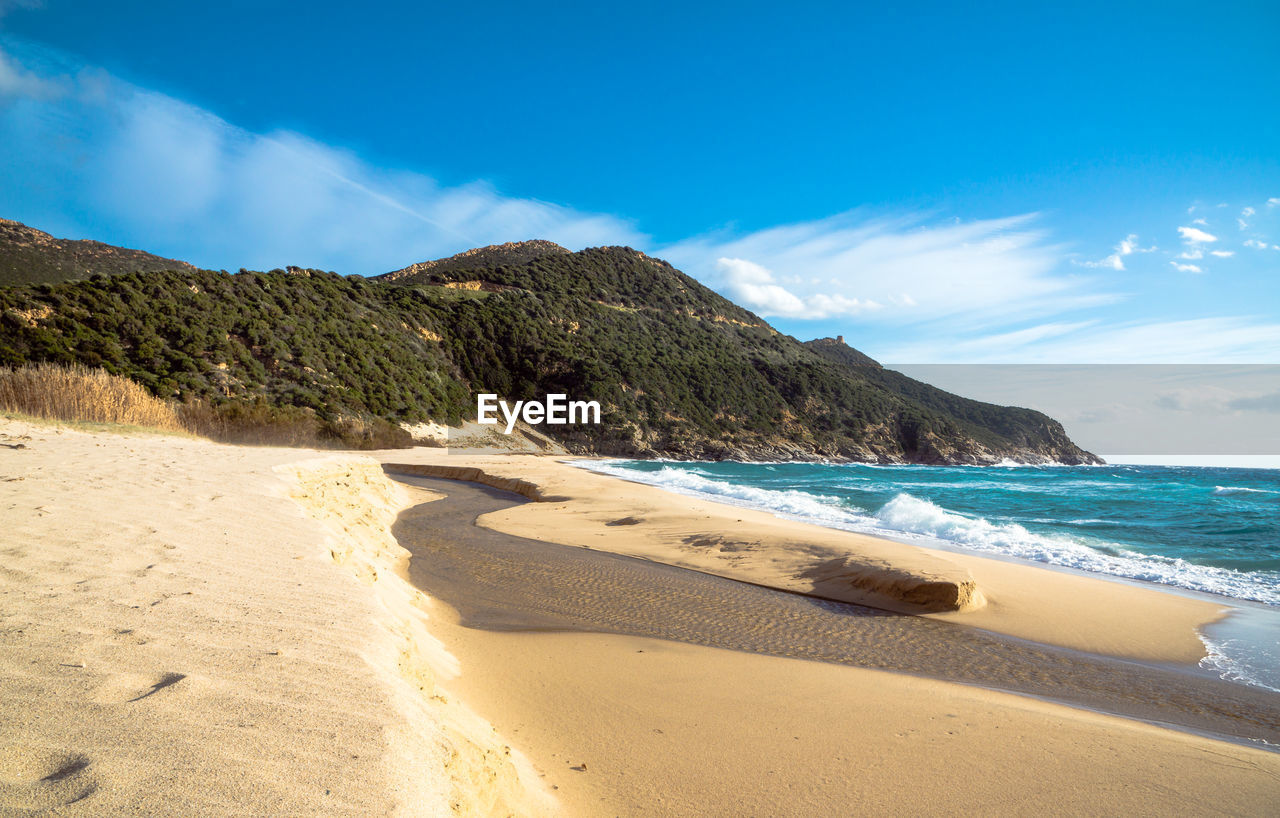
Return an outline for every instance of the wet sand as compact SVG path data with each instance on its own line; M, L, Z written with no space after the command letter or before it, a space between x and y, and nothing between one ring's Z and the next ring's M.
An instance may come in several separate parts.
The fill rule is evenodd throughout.
M580 631L626 635L901 673L1017 693L1239 740L1280 743L1280 697L1192 671L1106 657L1034 643L951 623L793 594L653 562L514 536L476 525L477 516L529 502L523 497L478 484L392 474L396 480L444 494L445 498L403 511L393 530L400 543L413 554L408 571L413 584L456 609L464 626L500 631Z
M526 496L535 502L490 512L480 521L485 527L549 543L592 548L772 588L961 624L1031 641L1125 659L1194 666L1206 653L1196 630L1221 619L1230 609L1216 601L1032 565L946 551L783 519L767 512L695 498L580 468L553 457L475 455L435 449L384 452L378 455L388 469L421 476L473 481Z

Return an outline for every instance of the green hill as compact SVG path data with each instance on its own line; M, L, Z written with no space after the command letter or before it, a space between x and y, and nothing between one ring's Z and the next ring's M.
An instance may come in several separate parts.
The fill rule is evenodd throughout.
M961 397L883 367L868 356L844 345L843 338L810 340L804 346L842 366L848 376L859 379L911 401L931 411L949 418L964 435L994 450L1010 446L1023 452L1017 459L1058 461L1061 452L1071 450L1074 446L1060 423L1038 411L1022 408L1001 406Z
M615 455L758 459L820 458L926 462L996 462L1004 458L1089 462L1093 457L1073 446L1056 423L1037 413L966 401L880 368L853 350L801 344L665 263L626 247L595 248L573 253L546 242L481 249L440 263L416 265L409 274L370 280L300 269L232 274L189 269L117 275L61 284L0 289L0 365L42 360L82 362L136 379L160 396L204 399L223 406L247 404L305 411L327 419L349 417L456 422L474 416L476 392L494 392L509 400L535 399L553 391L603 404L601 426L542 427L574 451Z
M154 271L170 269L196 269L188 263L160 257L141 251L117 247L96 241L56 239L48 234L15 221L0 219L0 286L54 283L83 279L95 274L110 275L139 271Z

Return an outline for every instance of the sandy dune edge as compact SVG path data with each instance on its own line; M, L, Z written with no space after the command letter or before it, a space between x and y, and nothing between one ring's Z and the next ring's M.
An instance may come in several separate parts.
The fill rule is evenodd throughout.
M369 458L275 449L241 448L171 437L82 432L9 420L0 421L0 545L0 815L55 808L62 814L183 814L470 815L551 813L554 803L494 729L439 686L457 674L457 662L426 630L427 600L396 573L406 557L387 530L401 506L430 498L410 497Z
M539 502L483 516L482 523L507 533L650 559L754 583L888 609L929 615L1036 641L1104 654L1145 660L1195 663L1205 654L1196 629L1223 616L1224 606L1159 590L982 557L938 551L879 538L783 520L771 514L695 499L568 465L557 458L523 455L474 455L437 449L417 449L375 453L389 469L481 482L518 493Z

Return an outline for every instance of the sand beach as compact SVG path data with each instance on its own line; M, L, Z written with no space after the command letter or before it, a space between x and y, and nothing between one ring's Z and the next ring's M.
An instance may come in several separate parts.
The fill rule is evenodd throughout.
M359 454L228 446L168 435L67 427L8 418L0 428L0 503L4 558L0 585L0 814L698 815L943 813L1262 814L1280 798L1280 755L1258 739L1278 740L1280 707L1274 695L1185 671L1203 655L1194 629L1220 616L1222 606L1161 591L810 527L582 471L548 456L462 456L428 448Z

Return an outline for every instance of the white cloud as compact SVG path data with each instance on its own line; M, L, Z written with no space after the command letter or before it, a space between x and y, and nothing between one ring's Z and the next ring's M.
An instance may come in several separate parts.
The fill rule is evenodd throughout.
M1171 261L1170 264L1178 271L1183 272L1202 273L1203 271L1201 267L1193 264L1181 264L1175 261Z
M929 339L875 350L877 359L890 362L1111 364L1122 363L1166 364L1210 363L1271 364L1280 359L1280 325L1242 316L1223 316L1184 320L1111 324L1094 321L1075 323L1055 322L1013 332L1004 332L976 338L950 340L945 345Z
M718 264L719 258L749 262L770 272L775 282L787 281L790 293L807 305L819 305L827 297L840 304L873 302L884 307L862 317L884 323L911 323L947 317L981 325L1013 316L1050 313L1113 301L1117 296L1089 290L1095 280L1058 273L1063 249L1047 243L1044 233L1034 227L1035 214L970 222L935 224L920 214L886 217L853 212L820 220L776 227L742 235L718 233L696 237L659 249L658 253L700 280L727 293L736 282L725 277L728 269ZM824 307L828 314L839 307Z
M1073 261L1080 266L1092 268L1106 268L1118 271L1124 271L1126 268L1122 256L1116 252L1098 261Z
M1256 211L1253 207L1244 207L1241 213L1241 216L1247 218L1255 215Z
M1254 239L1248 239L1243 242L1244 246L1256 249L1266 249L1270 246L1265 242Z
M1138 235L1130 234L1117 245L1112 254L1098 261L1074 262L1080 266L1096 268L1108 268L1120 271L1126 270L1124 257L1137 253L1147 253L1155 251L1157 247L1141 248L1138 243Z
M1210 255L1221 258L1226 258L1231 257L1235 255L1235 251L1221 250L1214 250L1210 251Z
M1047 340L1066 336L1086 328L1096 326L1098 322L1093 320L1074 322L1051 322L1017 330L998 333L969 341L962 342L966 348L966 352L971 355L975 354L981 357L997 354L1013 349L1021 349Z
M1266 203L1268 207L1273 207L1280 206L1280 197L1273 197L1268 199Z
M1237 221L1240 230L1244 230L1248 229L1249 225L1243 218L1238 218Z
M1192 249L1179 254L1178 258L1189 260L1198 260L1203 258L1204 254L1200 249Z
M54 99L68 93L68 80L59 77L48 78L42 77L20 65L0 48L0 102L7 98L27 98L39 100ZM0 17L4 15L5 8L0 3Z
M1203 218L1197 218L1192 221L1193 224L1197 224L1203 226L1207 226L1207 221Z
M1185 242L1190 243L1194 243L1213 242L1217 241L1217 237L1213 235L1194 227L1189 227L1184 226L1176 228Z
M104 74L80 71L71 79L47 79L20 67L0 50L0 91L23 98L21 105L0 106L0 136L8 149L0 155L0 180L19 175L46 179L47 209L59 215L84 211L103 214L118 235L137 238L133 245L207 266L268 268L296 264L372 275L480 245L542 237L575 248L605 244L642 245L647 241L628 220L540 201L506 196L483 181L445 187L422 173L378 169L353 154L288 131L254 133L234 126L208 112L165 95L147 91Z
M778 284L773 273L762 266L743 259L722 257L717 260L717 267L721 274L721 290L733 301L764 316L779 316L792 318L811 319L856 315L869 310L881 309L882 304L839 295L815 294L802 298Z

